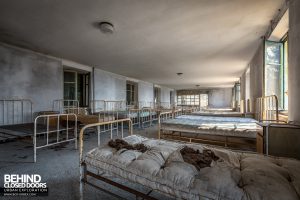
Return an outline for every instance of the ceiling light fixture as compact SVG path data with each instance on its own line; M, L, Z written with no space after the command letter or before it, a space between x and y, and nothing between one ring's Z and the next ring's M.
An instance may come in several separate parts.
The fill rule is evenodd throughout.
M183 73L175 73L179 76L183 75Z
M197 83L196 87L200 87L199 83L198 85Z
M99 25L99 27L102 33L107 34L112 34L114 31L114 27L112 23L108 22L107 22L103 21L105 22L100 22Z

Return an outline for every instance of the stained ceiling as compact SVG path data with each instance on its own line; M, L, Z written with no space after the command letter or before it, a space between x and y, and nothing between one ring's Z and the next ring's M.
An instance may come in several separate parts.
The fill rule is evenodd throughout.
M16 0L0 0L0 41L81 63L126 76L147 81L177 89L195 88L195 84L201 87L213 87L232 86L238 79L247 66L261 41L260 37L266 32L271 20L277 13L284 0L153 0L28 0L24 1ZM101 21L108 21L114 25L114 34L102 34L96 24ZM183 72L182 76L177 76L176 72Z

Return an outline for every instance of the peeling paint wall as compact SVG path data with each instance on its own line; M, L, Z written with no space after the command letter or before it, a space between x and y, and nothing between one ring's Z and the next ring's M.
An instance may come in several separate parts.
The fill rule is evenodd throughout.
M53 100L63 98L63 69L61 61L31 52L3 45L0 45L0 72L1 76L0 83L0 99L11 98L24 98L33 100L33 106L34 112L45 110L52 110Z
M115 74L98 69L94 69L94 86L95 90L94 97L95 100L126 100L126 77L125 77Z

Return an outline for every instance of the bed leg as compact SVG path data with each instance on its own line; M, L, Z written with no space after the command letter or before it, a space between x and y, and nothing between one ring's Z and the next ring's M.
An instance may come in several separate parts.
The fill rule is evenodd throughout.
M85 163L81 163L80 178L80 192L79 190L80 194L80 200L83 200L83 190L84 184L85 184L87 180L87 175L86 177L87 168Z

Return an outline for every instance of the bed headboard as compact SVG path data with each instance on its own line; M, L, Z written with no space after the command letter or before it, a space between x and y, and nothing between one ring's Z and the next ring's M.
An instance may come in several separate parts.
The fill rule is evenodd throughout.
M277 121L279 120L278 105L278 99L276 95L272 95L270 96L260 97L256 99L256 109L255 118L259 121Z
M121 111L126 110L126 101L118 100L116 101L105 101L105 111Z
M58 99L53 101L53 111L58 111L60 113L75 114L79 114L79 101L77 100L70 100Z
M0 102L0 125L9 125L16 124L31 123L33 120L33 104L31 100L27 99L1 99Z

